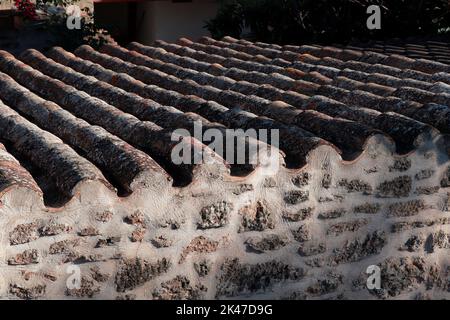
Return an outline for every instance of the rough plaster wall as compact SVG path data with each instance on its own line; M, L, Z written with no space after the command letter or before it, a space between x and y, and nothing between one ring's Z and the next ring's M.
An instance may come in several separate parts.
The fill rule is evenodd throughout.
M63 209L46 209L31 191L17 190L3 193L1 213L0 296L8 299L27 298L181 299L226 298L341 299L345 298L434 299L449 298L450 234L450 221L448 185L448 155L437 151L442 136L422 144L415 152L403 157L393 156L393 144L380 135L369 140L364 153L354 162L343 162L334 149L326 146L319 147L309 156L308 165L298 172L281 168L275 173L259 168L246 178L226 177L200 177L188 187L177 189L166 185L143 187L129 197L118 200L110 190L95 182L86 182L79 186L77 194ZM382 289L370 291L365 287L368 265L379 265L382 271ZM81 268L81 288L67 289L66 282L73 264Z
M0 3L0 10L9 10L13 5L13 1L9 0L2 0Z

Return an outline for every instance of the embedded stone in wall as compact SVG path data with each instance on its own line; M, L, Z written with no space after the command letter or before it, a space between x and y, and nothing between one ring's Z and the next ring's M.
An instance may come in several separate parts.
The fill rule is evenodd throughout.
M304 172L296 176L291 180L294 185L298 187L302 187L308 185L310 177L310 174L306 172Z
M16 245L30 242L39 238L38 226L37 223L29 223L25 224L23 224L17 225L9 234L10 245Z
M304 242L310 240L311 240L311 234L309 229L307 225L303 224L298 229L294 230L292 230L292 234L293 234L295 240L299 242Z
M327 173L326 172L323 176L321 183L322 187L326 189L328 189L331 185L332 179L331 174Z
M345 215L346 214L346 210L342 208L340 208L338 209L320 213L318 216L319 219L334 219L339 218Z
M26 270L21 270L21 275L26 281L30 281L32 279L37 277L39 275L35 272Z
M40 236L51 236L60 234L71 230L70 226L69 226L65 224L58 223L54 221L50 221L50 222L43 226L38 229Z
M188 255L193 252L204 253L210 253L216 251L218 247L219 243L218 241L211 240L203 236L199 236L195 238L194 238L186 248L182 251L179 262L180 264L183 263Z
M400 247L399 250L402 251L416 252L420 250L423 246L425 241L425 238L423 234L419 234L417 235L413 235L410 237L408 239L405 243L405 244Z
M411 177L407 176L401 176L392 180L386 181L380 184L377 188L378 196L383 197L406 197L410 194L412 187L412 181Z
M438 230L440 231L430 234L426 242L427 251L430 253L435 251L436 248L443 249L450 249L450 234L447 233L442 230Z
M440 187L438 186L421 186L416 188L415 194L420 195L429 195L434 194L438 192L439 192Z
M429 219L421 221L403 221L392 224L391 231L394 233L412 229L416 228L420 228L429 227L435 225L446 225L450 224L450 218L448 217L442 217L444 218L433 219Z
M224 296L231 297L239 295L267 289L278 283L290 280L298 280L304 277L304 269L294 267L279 261L273 260L256 264L240 263L238 258L233 259L226 259L220 268L221 273L218 276L216 297Z
M99 230L97 228L90 226L85 228L84 228L79 231L78 234L80 236L84 236L82 237L89 236L96 236L100 234Z
M331 272L327 274L327 276L323 279L318 279L316 284L309 286L306 290L309 294L315 296L319 296L331 293L336 291L343 282L343 276L339 274Z
M430 178L434 175L435 171L436 170L430 169L424 169L415 174L415 179L420 181L421 180L429 179Z
M57 280L57 278L54 274L50 272L47 272L43 274L44 278L49 280L53 282Z
M377 203L365 203L354 207L353 210L354 213L375 214L379 212L381 208L381 204Z
M221 227L227 224L229 220L229 215L232 210L232 204L225 201L221 201L216 203L202 208L200 212L201 221L197 226L202 229L212 228L216 228Z
M333 202L334 201L341 203L345 198L344 196L335 194L331 197L325 196L321 196L318 198L318 202L321 203Z
M197 273L200 277L204 277L208 275L210 272L212 268L212 263L205 259L194 263L194 268Z
M200 284L192 285L189 279L185 276L178 275L174 279L161 283L161 289L155 290L152 294L154 299L159 300L198 300L203 298L204 294L207 290L205 286Z
M295 190L291 191L285 193L284 200L285 202L291 205L295 205L306 201L309 199L309 191L298 190Z
M366 219L356 219L356 220L345 222L341 222L331 225L327 230L327 235L332 235L337 236L345 232L355 232L359 230L362 227L368 224L368 220Z
M333 254L330 258L330 265L359 261L367 257L372 255L379 254L384 246L386 245L387 241L384 231L376 231L369 234L363 239L358 239L351 241L347 241L345 245L341 248L334 249Z
M321 268L325 266L327 262L324 257L316 257L309 259L305 259L304 262L306 265L312 268Z
M68 262L72 262L80 264L80 263L97 262L101 261L105 261L103 255L97 253L87 254L82 254L78 253L78 254L74 252L75 253L66 256L66 261L65 259L64 263Z
M90 279L86 277L82 277L81 279L80 288L67 288L66 291L66 295L75 297L80 298L86 297L91 298L96 294L97 294L101 291L99 286L95 284L94 280Z
M408 158L404 157L404 158L397 159L395 160L393 165L389 167L389 171L394 171L403 172L409 170L411 167L411 162Z
M169 228L172 230L177 230L181 228L181 225L185 223L185 220L183 219L177 219L179 220L173 219L168 219L158 225L160 226L158 227L165 228Z
M286 296L281 297L281 300L306 300L308 295L301 291L295 291L293 292L292 292Z
M111 236L113 237L102 238L97 241L96 248L111 246L115 245L121 241L121 237L119 236Z
M318 202L321 203L332 202L333 200L333 198L325 196L321 196L318 198Z
M251 205L245 206L239 210L239 213L242 217L242 221L241 226L239 231L261 231L274 228L274 224L271 212L269 210L265 201L257 201L256 203Z
M429 294L428 293L418 292L414 297L413 299L416 300L431 300L431 298Z
M105 223L111 220L113 216L113 213L110 211L106 210L106 211L96 213L95 216L95 218L97 221Z
M49 253L52 254L70 253L73 252L74 248L75 247L79 245L79 239L74 239L72 240L65 240L59 241L50 245L49 249Z
M141 211L137 210L123 219L125 220L124 221L129 224L136 226L144 227L145 229L146 225L145 220L145 216Z
M99 266L95 265L89 269L91 273L91 277L96 281L101 283L105 282L109 279L110 275L106 273L101 272L101 270Z
M442 207L442 211L446 211L446 212L450 211L450 193L447 193L444 201Z
M425 208L425 204L423 200L422 199L418 199L416 200L410 200L410 201L394 203L388 206L387 216L390 217L406 217L416 215L419 211L424 209Z
M8 260L8 264L11 265L23 265L34 264L38 263L38 261L39 255L37 250L35 249L29 249L20 253L9 259Z
M266 236L257 236L248 238L244 243L251 249L258 252L270 251L277 250L285 246L289 241L286 236L282 236L275 234L270 234Z
M172 240L169 239L163 235L159 235L161 236L154 237L151 241L153 245L157 248L163 248L170 247L172 244Z
M376 167L377 166L373 167L365 169L364 170L365 173L370 174L378 172L378 168Z
M144 238L146 233L146 229L142 227L136 227L132 232L130 238L131 241L134 242L142 242Z
M21 299L31 300L32 299L36 299L44 296L46 292L46 285L44 284L40 284L30 287L26 287L16 284L10 284L9 291L12 294L16 296Z
M164 273L167 272L171 265L170 261L165 258L160 259L155 263L151 263L147 261L140 258L133 259L122 259L119 264L119 269L115 277L116 290L119 292L124 292L127 290L131 290Z
M450 187L450 165L446 170L442 178L440 183L441 187Z
M294 222L302 221L308 219L312 216L314 208L310 207L306 207L308 208L303 208L296 211L297 212L292 212L284 211L282 214L283 219L287 221Z
M436 266L428 265L423 257L401 257L399 258L388 258L380 265L381 271L381 278L382 288L378 290L370 290L370 292L381 298L395 297L406 291L416 288L421 284L425 284L428 288L433 287L436 282L439 281L439 270Z
M365 182L361 180L355 179L349 181L346 179L342 179L338 182L338 186L341 187L345 188L349 193L356 192L361 192L365 194L369 194L372 193L372 188L369 183Z
M424 156L425 159L432 159L434 157L434 153L430 151L428 152L424 152L423 156Z
M298 250L298 251L300 255L306 257L320 254L325 252L326 251L326 247L325 243L314 243L306 242L301 244Z
M253 185L251 184L241 184L233 190L233 194L238 195L240 195L246 192L253 191L254 189Z

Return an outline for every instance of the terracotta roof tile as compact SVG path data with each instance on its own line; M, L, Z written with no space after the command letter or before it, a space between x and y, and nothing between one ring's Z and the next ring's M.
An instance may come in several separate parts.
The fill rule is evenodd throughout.
M380 53L350 47L346 49L328 46L284 46L226 38L219 41L204 36L198 43L182 38L176 44L157 40L152 46L132 42L127 48L107 44L98 51L83 45L72 53L56 47L44 53L29 49L16 58L3 50L0 55L0 196L6 212L7 250L14 253L13 262L20 261L30 253L16 251L17 246L36 243L41 260L48 266L55 265L56 255L68 252L63 261L84 261L118 267L114 284L108 282L102 290L105 297L142 285L157 291L154 283L149 281L170 269L173 275L180 274L211 256L218 274L208 294L221 285L233 297L245 292L225 286L229 277L218 264L234 264L233 270L265 270L269 278L279 282L279 268L303 287L303 280L287 261L299 268L311 268L314 279L326 276L325 269L332 267L349 279L348 265L370 257L377 263L391 263L385 253L401 249L413 230L420 228L430 233L450 223L448 215L450 102L450 78L447 64L422 59L421 46L408 46L409 57L399 55L402 47L384 46ZM207 141L171 133L181 128L194 137L199 122L203 134L210 128L222 134L219 142L227 142L227 129L278 129L279 145L255 135L244 142L247 148L269 147L278 161L274 169L262 160L251 162L253 155L245 153L245 163L234 163L237 149L214 151ZM181 142L193 156L204 150L202 163L175 164L172 157ZM36 225L48 218L48 211L59 211L55 219L67 219L70 228L52 221L44 230ZM127 258L139 247L149 255L161 258L157 263ZM165 259L178 254L183 247L196 252L173 266ZM165 231L157 238L166 245L154 249L147 229ZM128 283L127 275L143 268L156 274L135 277L139 283ZM87 240L73 245L82 247L78 253L67 239L52 243L57 232L65 232L70 241ZM178 277L160 284L168 291L171 283L186 282ZM437 250L429 253L435 262L447 257ZM245 243L257 244L258 253L242 248ZM293 256L298 250L298 241L309 255ZM442 49L430 43L427 48L440 56ZM223 261L223 257L236 255L243 260ZM345 283L340 283L346 295L354 293ZM247 233L265 238L247 241ZM171 248L169 236L180 243ZM274 291L284 293L287 289L281 286ZM39 220L29 217L34 210Z

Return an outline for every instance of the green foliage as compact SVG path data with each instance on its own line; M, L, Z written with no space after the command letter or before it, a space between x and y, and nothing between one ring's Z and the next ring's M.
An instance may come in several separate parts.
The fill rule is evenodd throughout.
M435 34L450 27L450 6L448 0L332 0L224 0L217 16L207 22L205 27L209 30L213 37L218 38L228 35L240 38L246 30L250 32L249 36L255 40L285 44L286 43L327 42L344 42L353 38L364 39L379 39L393 37L402 37L414 35ZM381 30L367 30L366 23L368 16L366 12L367 7L371 4L380 5L382 12L381 22L382 26Z
M93 15L88 8L83 8L84 15L82 15L81 22L81 29L68 29L66 24L67 20L67 13L50 15L43 27L54 36L55 44L71 51L83 44L87 44L95 48L99 48L104 44L111 41L112 39L107 31L99 28L94 22Z
M47 5L59 6L64 7L75 3L75 1L73 0L36 0L36 3L38 6L42 4Z
M221 7L214 19L207 21L205 26L214 37L219 38L227 35L235 37L239 37L241 34L244 27L244 9L241 3L243 1L235 1L229 2L225 1L227 2L222 3Z
M108 42L113 42L112 38L106 30L100 28L94 21L93 13L86 7L81 9L80 28L69 29L67 25L68 15L65 9L72 4L76 4L76 0L36 0L36 18L30 19L22 12L18 12L24 19L26 29L22 30L24 32L33 32L33 30L44 30L49 36L48 42L53 46L60 46L68 50L73 50L83 44L88 44L95 48L99 48L104 44Z

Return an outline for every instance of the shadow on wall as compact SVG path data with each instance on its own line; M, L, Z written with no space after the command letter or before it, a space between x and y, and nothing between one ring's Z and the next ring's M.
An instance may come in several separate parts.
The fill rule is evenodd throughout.
M136 40L136 24L137 26L136 12L137 2L94 2L95 18L95 22L104 29L108 30L114 39L118 42L123 45Z
M136 40L142 43L150 43L158 39L168 41L174 41L181 37L187 37L192 39L196 39L210 33L204 27L207 20L213 18L217 13L219 6L219 1L213 0L194 0L192 1L163 1L141 2L137 4L137 33Z
M10 52L15 55L19 54L23 51L29 48L33 48L39 50L44 50L50 46L52 46L55 40L52 34L44 30L34 30L31 32L23 32L16 30L2 30L0 34L0 50L5 50Z

